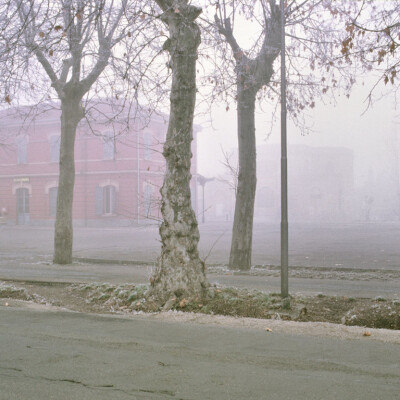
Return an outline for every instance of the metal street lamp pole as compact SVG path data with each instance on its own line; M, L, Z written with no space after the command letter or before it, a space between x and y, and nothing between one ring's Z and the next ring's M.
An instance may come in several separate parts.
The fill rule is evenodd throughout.
M287 182L287 117L286 94L286 78L285 55L285 0L280 0L281 20L281 296L283 299L289 297L288 286L288 205Z

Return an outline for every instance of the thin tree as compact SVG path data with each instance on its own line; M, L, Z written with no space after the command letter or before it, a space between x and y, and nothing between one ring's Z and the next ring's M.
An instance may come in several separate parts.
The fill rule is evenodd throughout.
M256 160L255 113L257 101L268 101L276 107L280 98L277 88L279 84L279 75L275 76L274 67L280 53L280 8L275 0L263 0L257 3L247 0L242 0L234 2L222 1L212 6L216 11L213 24L205 20L206 31L210 32L210 25L214 27L214 36L209 37L209 44L215 47L214 62L215 66L213 75L207 78L213 86L211 90L213 98L226 101L228 109L232 100L237 104L238 144L239 162L238 181L229 265L231 269L247 269L251 268L252 238L256 184ZM343 68L343 56L338 49L339 25L335 26L335 12L327 1L313 0L299 3L294 1L288 2L285 11L285 22L287 39L288 108L289 116L299 125L303 124L302 115L304 108L315 108L315 99L338 88L348 91L353 82L351 74ZM234 28L239 25L258 26L258 33L252 32L253 43L245 48L239 44Z
M215 16L215 22L219 33L223 36L231 48L235 63L237 94L237 113L239 158L239 169L236 196L236 200L229 265L230 269L250 269L251 261L254 203L256 188L256 151L255 128L255 107L257 94L262 87L269 84L274 71L273 64L280 52L280 11L274 0L270 0L268 14L266 6L263 2L265 30L263 34L263 42L258 52L253 58L249 57L239 45L234 35L230 18L226 16L226 9L219 5L218 12Z
M202 297L207 294L208 284L205 273L205 266L199 256L198 250L199 234L198 225L195 214L191 206L190 184L191 144L193 137L193 120L196 97L196 70L197 50L201 40L200 31L196 21L202 10L195 6L191 5L189 0L155 0L162 11L161 20L168 27L169 37L164 44L164 48L170 55L169 65L172 71L172 83L170 97L170 116L167 134L163 152L166 162L166 171L161 192L162 199L161 210L163 219L160 229L162 247L156 270L151 278L151 285L148 295L158 303L168 308L172 306L176 299L184 297Z
M53 262L59 264L71 264L73 239L72 210L75 174L74 155L75 138L78 124L85 116L84 100L109 65L115 54L122 51L118 46L124 39L132 37L132 28L140 30L143 18L138 9L139 2L121 0L117 5L114 1L104 0L58 0L53 2L29 0L11 0L2 2L2 19L12 19L10 34L2 32L3 47L9 52L4 53L9 70L8 87L16 88L15 93L22 90L35 96L39 102L49 100L54 89L60 103L61 111L61 136L58 191L54 243L54 253ZM114 85L110 87L96 88L96 95L100 96L112 92L115 96ZM7 104L13 101L9 93L4 93Z

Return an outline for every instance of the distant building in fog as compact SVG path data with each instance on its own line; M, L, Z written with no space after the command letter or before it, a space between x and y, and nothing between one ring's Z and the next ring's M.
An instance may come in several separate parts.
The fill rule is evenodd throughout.
M339 147L314 147L303 145L289 145L288 150L289 217L291 222L330 222L352 220L356 219L353 213L354 207L353 152L347 148ZM266 222L280 222L280 144L268 144L257 147L257 186L254 221ZM207 221L233 220L235 197L232 185L226 182L232 179L228 172L224 179L217 179L206 184L205 192L205 212Z
M198 214L197 218L199 223L203 221L207 222L212 221L233 221L235 202L235 193L229 181L233 178L227 175L226 179L219 177L214 177L214 179L209 181L203 186L199 185L198 190L198 199L197 203ZM203 195L203 188L204 190L204 198ZM203 216L203 211L204 213L204 219Z
M303 145L289 145L288 150L288 203L290 221L331 222L355 219L352 214L353 206L354 180L354 156L351 150L341 147L314 147ZM270 221L280 221L280 146L276 144L269 144L257 147L257 168L258 172L255 214L255 219Z
M90 125L82 121L78 128L75 145L75 181L73 211L74 224L85 226L98 226L129 225L133 223L161 219L159 189L162 185L165 166L165 161L162 155L162 148L168 126L162 117L153 116L143 128L137 129L137 124L133 120L128 130L126 122L115 122L111 125L106 111L102 117L100 112ZM0 209L8 224L52 225L55 219L59 169L60 129L60 110L53 110L39 115L27 125L23 119L10 114L10 110L0 112L0 134L7 145L0 148ZM196 172L196 151L193 143L192 174Z

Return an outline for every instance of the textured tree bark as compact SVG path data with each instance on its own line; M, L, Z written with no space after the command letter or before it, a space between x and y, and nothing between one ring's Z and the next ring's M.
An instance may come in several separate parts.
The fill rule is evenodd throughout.
M229 265L230 269L248 270L251 266L252 236L256 187L256 154L255 131L255 101L257 93L263 86L269 84L273 73L273 64L280 51L280 9L274 0L269 0L270 10L270 16L265 18L265 27L263 44L257 56L252 59L246 56L234 37L231 22L229 17L222 21L215 15L215 22L220 34L224 36L233 52L237 77L238 139L239 167L235 209Z
M80 103L81 98L71 96L62 100L60 157L59 168L59 181L57 201L57 207L54 242L54 251L53 262L57 264L68 264L72 262L73 231L72 220L73 193L74 189L75 174L74 149L77 125L84 115Z
M230 269L239 269L246 270L250 269L251 264L253 223L255 196L256 190L256 148L255 125L255 102L256 94L255 90L243 89L243 83L238 82L238 133L239 165L236 200L229 265Z
M128 0L121 0L117 5L109 7L102 1L76 1L68 0L57 2L36 2L38 3L16 0L18 18L20 22L19 33L24 40L23 53L26 57L34 55L48 77L61 102L61 135L59 173L59 180L55 229L53 262L59 264L71 263L72 259L73 230L72 223L72 206L75 174L74 157L74 147L77 125L84 116L84 111L81 106L81 101L85 93L87 93L107 66L112 55L112 48L122 41L125 36L131 34L121 28L120 24L122 20L134 27L133 20L127 15L138 15L127 10ZM56 10L60 11L56 18L64 27L63 36L63 43L57 56L52 48L55 43L59 43L59 37L40 32L40 28L49 14ZM88 56L94 65L87 65L86 74L81 74ZM37 19L45 18L40 24ZM40 41L35 40L39 35Z
M161 209L163 220L160 229L162 247L156 270L151 279L151 285L148 295L161 304L165 304L170 298L191 297L189 298L206 296L208 285L205 273L205 266L198 254L199 231L196 217L191 205L190 187L191 144L193 137L193 120L196 92L196 71L197 49L200 43L200 29L194 21L202 10L187 4L188 0L174 2L173 6L167 1L158 1L164 12L162 19L168 25L170 37L163 47L169 51L172 71L172 83L170 99L170 117L166 141L163 152L167 164L163 185L161 189L162 203Z

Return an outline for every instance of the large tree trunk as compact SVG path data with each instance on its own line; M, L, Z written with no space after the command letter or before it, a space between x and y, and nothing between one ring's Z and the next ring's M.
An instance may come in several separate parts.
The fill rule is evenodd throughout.
M255 132L255 101L257 93L263 86L269 84L273 73L273 64L280 51L280 9L275 0L269 0L270 14L268 18L264 13L264 40L258 55L253 59L247 57L245 52L241 49L233 34L230 17L221 20L215 15L216 25L221 35L223 35L231 48L236 62L236 66L238 97L238 136L239 170L231 249L229 264L230 269L238 269L247 270L251 268L252 236L256 182L256 155ZM216 1L217 10L221 7ZM225 12L225 1L222 8ZM227 13L221 11L220 15Z
M170 37L163 47L170 52L172 73L172 85L170 99L170 117L166 141L164 147L163 153L166 160L166 171L163 185L161 189L162 201L161 209L163 220L160 229L160 233L162 244L161 255L158 260L157 267L151 279L151 287L148 295L163 305L169 298L190 297L202 297L206 294L208 286L204 263L200 260L198 251L199 233L196 217L191 205L190 181L191 177L190 169L192 153L191 148L196 89L196 69L197 49L200 43L200 29L194 21L201 11L194 6L186 5L187 1L180 1L166 11L163 15L163 20L169 27ZM164 4L168 2L159 2Z
M54 242L54 251L53 262L57 264L68 264L72 262L73 229L72 224L72 214L73 196L75 176L74 149L77 125L83 116L83 111L80 104L80 98L71 97L62 100L61 129L60 160L59 165L59 181L57 201L57 207Z
M234 220L229 265L229 269L235 269L248 270L251 266L252 244L253 221L256 186L256 149L255 126L255 101L256 95L254 90L243 88L243 84L238 83L238 138L239 166L237 188Z

